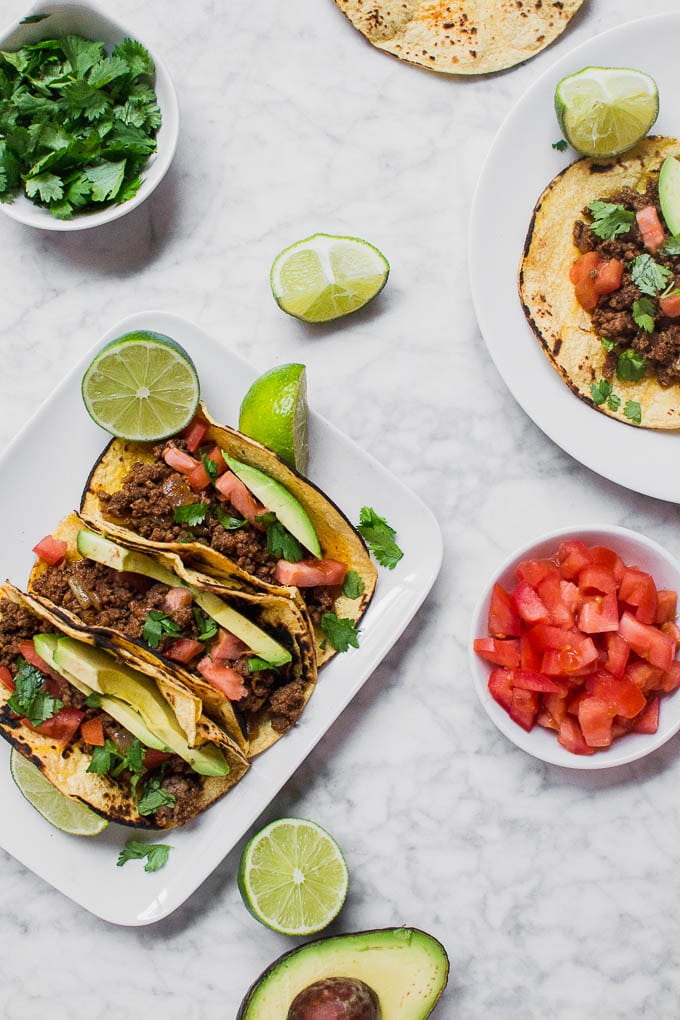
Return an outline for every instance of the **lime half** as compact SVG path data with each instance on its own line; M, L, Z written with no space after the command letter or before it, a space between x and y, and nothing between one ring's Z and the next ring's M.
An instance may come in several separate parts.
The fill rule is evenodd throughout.
M349 881L347 865L340 849L331 835L314 822L296 818L284 818L272 822L253 837L244 849L239 866L238 885L245 905L255 918L268 927L280 933L295 936L307 935L323 930L337 915L345 902Z
M258 377L246 393L240 407L239 430L270 449L291 466L302 472L306 471L308 460L308 418L306 372L304 364L291 363L275 367Z
M362 308L383 289L389 274L389 264L380 251L369 243L360 239L319 233L298 242L283 250L273 262L270 277L272 292L278 304L285 312L304 321L317 323L330 321Z
M126 334L111 341L94 357L83 377L81 390L86 409L96 423L114 436L128 440L153 441L165 438L178 432L190 422L196 410L200 394L199 378L189 354L169 336L149 331L137 331Z
M63 832L79 836L93 836L99 834L108 826L109 822L81 803L64 795L49 782L35 765L12 748L10 756L10 771L13 779L21 793L32 806L52 825Z
M642 71L626 68L587 67L558 81L555 93L555 109L560 126L567 141L581 154L593 157L614 156L632 147L646 135L657 119L659 108L658 90L654 79Z

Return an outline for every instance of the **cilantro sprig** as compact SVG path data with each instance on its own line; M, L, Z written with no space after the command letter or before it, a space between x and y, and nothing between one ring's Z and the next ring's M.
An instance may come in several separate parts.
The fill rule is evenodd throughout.
M45 689L46 677L41 671L21 657L18 661L18 670L14 678L15 689L7 703L10 709L18 715L27 719L32 726L38 726L57 714L63 706L63 702L58 698L54 697Z
M645 253L635 257L630 263L631 278L633 283L637 286L642 293L654 297L666 287L673 275L670 270L655 261L650 255Z
M267 550L273 557L291 562L300 562L304 557L304 550L297 540L280 522L274 512L267 512L256 516L255 520L264 527L266 532Z
M385 518L379 516L372 508L364 506L360 512L360 518L357 529L362 536L380 564L392 570L403 556L403 552L395 541L396 531L390 526Z
M620 234L628 233L632 227L635 217L634 213L617 204L597 200L588 204L588 209L592 216L591 230L600 238L604 240L609 240Z
M349 618L339 618L336 613L328 611L322 614L320 621L321 630L332 647L339 652L345 652L351 647L359 647L358 632L356 622Z
M153 649L158 649L164 636L178 637L182 635L182 629L169 615L160 611L152 610L147 615L142 632L142 639Z
M144 871L148 873L158 871L166 865L172 845L166 844L153 844L134 839L128 839L120 852L117 861L117 867L121 867L133 860L146 860Z

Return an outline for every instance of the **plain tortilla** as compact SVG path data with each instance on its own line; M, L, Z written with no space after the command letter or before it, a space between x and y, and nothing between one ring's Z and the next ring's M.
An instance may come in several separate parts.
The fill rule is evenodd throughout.
M585 0L448 0L335 0L336 4L354 26L376 47L405 61L440 72L465 75L489 73L514 66L532 57L555 40L564 30Z
M526 317L550 361L573 391L592 407L591 384L602 379L605 353L590 316L577 302L568 271L580 254L573 241L573 226L589 203L617 192L624 186L643 191L651 173L657 174L666 156L680 156L680 139L650 136L618 158L606 161L583 158L572 164L550 183L538 201L527 236L519 276L519 292ZM680 386L663 387L651 376L636 382L615 381L615 392L622 398L619 411L611 411L604 403L596 409L631 426L623 412L627 400L636 401L641 405L641 427L658 429L680 429Z

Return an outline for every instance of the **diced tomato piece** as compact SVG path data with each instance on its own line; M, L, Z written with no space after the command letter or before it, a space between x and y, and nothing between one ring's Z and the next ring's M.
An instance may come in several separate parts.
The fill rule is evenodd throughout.
M46 676L56 678L56 676L42 657L35 651L33 639L19 642L19 652L28 663L36 668ZM60 676L58 679L61 680Z
M475 651L483 658L496 665L508 667L518 667L520 663L520 644L519 639L478 638L474 640L473 646Z
M83 711L71 707L65 706L55 715L33 729L60 744L65 745L69 743L77 733L85 714Z
M676 644L676 650L680 643L680 626L673 621L669 621L662 624L660 629L665 633L672 637Z
M665 231L654 205L647 205L636 211L636 220L642 236L643 243L647 249L653 252L660 248L664 244L665 238Z
M183 664L187 664L193 661L197 656L205 651L203 643L199 641L188 638L178 638L169 645L163 652L163 656L173 661Z
M221 496L232 504L236 511L252 524L256 523L255 518L265 512L265 508L255 499L241 480L231 471L227 470L215 481L215 487Z
M520 664L521 668L540 670L542 654L539 650L535 648L530 638L529 633L523 633L519 639L520 647Z
M511 718L527 732L533 728L538 714L540 704L538 694L532 691L519 688L513 688L512 693L512 702L509 711Z
M642 623L651 624L655 622L658 605L658 597L655 583L651 575L636 568L628 567L624 573L619 590L619 600L632 606L636 607L636 616Z
M85 742L93 746L104 746L105 740L102 719L98 715L92 718L83 720L80 727L81 736Z
M527 669L518 668L511 671L512 673L511 681L514 688L544 693L554 693L559 694L561 691L560 687L550 678L538 671Z
M208 430L208 424L198 419L194 419L184 430L182 434L188 448L192 453L196 451L202 442Z
M586 690L589 694L605 703L614 715L619 715L630 719L637 715L644 707L646 700L640 688L624 677L616 678L604 670L599 670L591 676L586 678L585 685Z
M582 598L578 585L571 581L562 579L560 583L560 589L562 602L573 616L577 611L580 606Z
M187 475L201 463L195 459L170 443L163 451L163 459L169 466L180 473Z
M569 276L570 280L573 284L577 284L589 276L598 266L601 260L600 256L596 251L592 250L580 256L571 266L569 272Z
M150 771L158 767L165 762L171 757L170 753L161 751L153 748L147 748L144 755L143 762L143 766L145 770Z
M10 670L4 666L0 666L0 684L13 693L15 689L15 684Z
M540 671L552 677L571 677L576 676L589 669L592 663L596 662L599 656L597 648L590 637L580 637L572 636L568 645L559 649L549 649L544 653Z
M212 461L215 465L218 477L224 473L227 469L227 465L224 459L221 448L217 445L208 452L206 456L208 460Z
M516 579L525 581L535 588L546 577L550 575L556 575L559 579L559 572L554 562L549 559L540 559L536 560L529 560L521 562L515 570Z
M197 663L197 671L213 686L224 693L229 700L238 701L247 695L247 691L244 685L242 676L235 670L221 663L213 661L210 657L206 656Z
M191 605L193 601L193 596L191 592L188 588L180 587L173 587L168 589L163 600L163 607L166 613L172 614Z
M643 623L638 620L628 612L624 612L621 617L620 626L620 634L629 644L632 649L639 655L664 671L668 671L671 667L676 649L674 639L654 626Z
M216 639L212 643L210 649L210 654L213 659L218 661L233 660L237 659L248 651L248 646L240 638L226 630L221 628Z
M617 583L620 583L626 568L624 563L620 556L613 550L608 547L602 546L592 546L590 550L593 565L604 567L614 576Z
M674 660L669 670L664 672L661 677L658 688L666 693L671 693L680 687L680 661Z
M567 715L567 700L562 690L560 693L546 694L543 698L543 704L554 720L558 728Z
M197 493L202 492L210 486L211 480L205 467L202 461L189 471L186 475L187 480L193 491Z
M595 288L598 295L608 294L620 288L622 280L624 265L620 260L613 258L604 262L599 266L595 283Z
M660 700L657 696L648 701L646 706L634 721L632 731L647 734L652 734L657 732L659 723L660 705Z
M627 642L622 638L618 632L614 633L605 633L604 637L606 652L605 667L613 676L623 676L627 666L630 653L630 648Z
M562 627L572 627L574 622L573 612L563 599L562 580L556 569L555 572L547 575L539 582L536 589L539 597L547 609L550 623Z
M346 565L330 559L313 559L291 562L282 559L278 561L275 570L275 576L281 585L292 585L300 587L313 587L321 585L335 586L341 584L348 569Z
M581 638L575 630L554 626L550 624L539 623L526 630L524 635L537 651L543 652L549 649L563 649L571 645L572 639L577 641Z
M566 716L559 726L558 735L558 741L564 748L572 753L582 755L590 755L595 753L593 748L586 743L577 720L570 716Z
M587 595L596 594L606 594L615 593L617 589L617 581L612 571L605 567L599 564L592 563L585 566L580 572L578 576L578 586L581 592Z
M624 268L623 263L615 258L603 261L596 252L589 252L580 256L570 269L570 279L574 283L576 298L585 310L592 311L596 306L600 295L610 293L620 287Z
M588 634L592 634L617 631L619 623L618 603L615 593L588 597L584 599L578 618L578 623L580 630Z
M536 720L536 724L545 728L557 731L559 728L557 723L554 719L549 711L543 705L539 710Z
M490 636L498 638L517 637L521 634L521 622L516 608L509 594L497 581L493 586L490 601L488 617L488 629Z
M560 544L557 556L561 576L567 580L572 580L577 577L581 570L592 562L593 556L587 546L581 540L569 540Z
M645 694L660 689L664 676L664 672L646 661L641 659L638 659L628 664L624 675L627 680L636 686Z
M606 747L612 743L612 725L613 715L607 703L598 697L588 696L581 700L578 707L578 719L585 742L591 747Z
M659 589L657 592L657 611L654 623L658 625L675 620L677 615L677 593L668 589Z
M66 555L68 546L66 542L51 535L46 535L33 547L32 551L41 559L50 565L55 566L63 562Z
M488 681L488 690L496 702L509 712L512 705L512 691L511 674L510 670L503 668L496 668L491 671Z
M680 317L680 291L675 291L664 297L659 297L659 306L664 315L670 318L675 318Z
M511 593L511 598L522 621L529 624L540 623L549 623L550 615L545 605L533 587L524 581L520 581Z

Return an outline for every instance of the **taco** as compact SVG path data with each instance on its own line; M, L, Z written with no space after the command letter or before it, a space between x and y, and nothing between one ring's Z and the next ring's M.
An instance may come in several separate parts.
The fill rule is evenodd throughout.
M187 564L216 577L230 588L274 594L296 600L308 612L314 631L318 666L327 660L336 650L328 634L337 618L356 624L367 608L376 584L376 571L362 538L328 497L264 446L228 427L216 424L203 406L185 433L158 445L112 441L91 473L81 505L82 517L103 527L111 538L141 540L147 549L173 551Z
M354 26L376 47L409 62L436 71L454 74L482 74L508 68L530 58L554 41L564 30L585 0L530 0L457 0L453 3L430 0L374 0L369 5L360 0L335 0L336 4Z
M83 803L111 821L140 828L167 829L189 822L230 790L246 772L249 764L239 749L214 722L199 714L189 739L175 706L192 697L179 686L160 676L154 681L127 666L116 653L115 646L95 649L92 635L67 625L38 600L6 583L0 590L0 733L17 751L34 763L60 792Z
M620 157L602 161L584 157L571 165L551 182L535 207L519 272L519 291L526 318L551 362L570 388L589 405L627 424L656 429L680 428L680 241L672 236L663 216L659 200L659 174L666 158L680 156L680 139L649 137Z
M292 599L280 595L228 589L225 585L186 566L173 552L151 552L146 545L114 541L73 514L59 524L52 537L63 544L64 558L54 565L38 558L29 581L29 590L60 619L74 626L86 627L100 639L111 642L122 656L138 668L186 688L199 698L206 713L219 723L249 756L261 752L291 728L299 718L316 682L315 654L307 617Z

